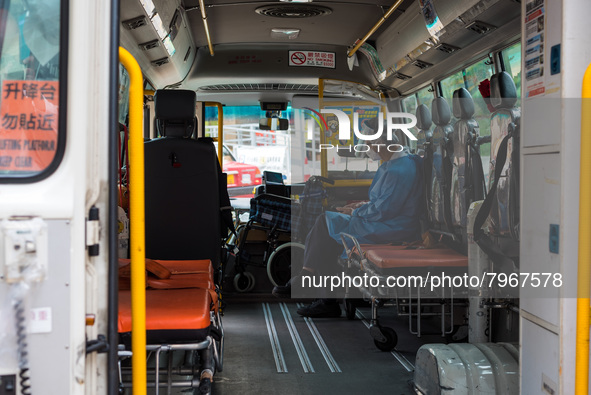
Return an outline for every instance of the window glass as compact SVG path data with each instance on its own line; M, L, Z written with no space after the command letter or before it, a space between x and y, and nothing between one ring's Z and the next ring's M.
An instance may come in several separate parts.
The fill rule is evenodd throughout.
M460 88L465 87L463 73L464 72L460 71L446 78L440 82L442 96L447 100L451 107L451 100L453 96L454 91Z
M259 130L259 119L265 117L266 112L261 110L259 104L251 106L223 106L223 145L223 169L228 175L228 187L233 188L260 185L262 172L266 170L284 174L286 183L291 182L290 177L291 170L290 163L290 150L293 128L293 112L290 106L279 117L289 119L290 126L289 130ZM207 106L205 110L205 137L218 138L218 108L213 106Z
M59 121L59 110L64 98L60 97L60 0L13 0L2 4L10 4L9 10L0 8L0 99L0 177L26 177L35 176L52 166L60 149Z
M512 76L516 86L518 99L515 105L516 107L520 107L521 103L521 43L519 42L502 51L501 55L503 59L505 70ZM541 45L539 50L543 53L543 45Z
M430 85L418 91L413 94L406 97L402 100L402 105L403 111L411 114L416 115L416 111L419 105L423 104L427 106L431 111L431 103L434 97ZM411 151L416 151L416 146L417 142L413 140L414 141L409 141ZM413 135L417 136L418 132L418 128L416 126L410 129L409 129Z

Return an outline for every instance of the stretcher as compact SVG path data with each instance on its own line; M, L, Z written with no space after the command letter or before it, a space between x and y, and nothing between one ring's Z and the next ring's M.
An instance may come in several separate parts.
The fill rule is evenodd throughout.
M379 349L385 351L391 351L397 344L397 334L393 329L379 325L378 309L393 300L398 316L407 316L409 320L409 332L419 337L424 333L421 327L421 320L426 316L439 316L441 321L440 334L444 337L453 333L456 329L454 325L454 309L463 303L459 303L452 287L435 287L431 290L431 278L444 274L450 276L460 276L468 271L468 257L446 247L431 248L403 245L384 245L360 244L354 236L342 232L341 238L347 256L346 267L347 275L366 275L379 279L379 283L355 288L363 298L371 301L370 333ZM347 288L345 303L345 310L349 319L355 318L355 305L352 301L355 291ZM388 277L406 277L404 286L394 286L388 283ZM409 280L411 277L417 280Z
M199 388L201 393L208 394L211 389L211 384L215 371L221 371L223 366L223 329L219 308L219 295L215 285L213 268L209 260L154 260L146 259L147 276L146 287L146 331L147 349L153 365L147 372L154 378L147 386L155 388L158 395L160 387L184 387ZM121 366L121 360L131 355L129 351L131 342L131 290L120 287L119 296L118 330L120 339L120 378L132 368ZM120 279L125 279L128 272L129 260L120 259ZM180 362L181 367L176 367L173 351L185 351L185 360ZM168 360L164 369L161 354L167 352ZM125 388L131 384L121 380L122 386ZM161 380L161 376L166 376L166 380Z

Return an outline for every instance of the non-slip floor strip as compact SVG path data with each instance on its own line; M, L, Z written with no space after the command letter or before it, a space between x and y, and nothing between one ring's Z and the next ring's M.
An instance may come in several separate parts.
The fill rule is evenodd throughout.
M268 303L262 303L262 305L269 335L269 337L278 373L286 373L288 372L287 368L281 347L272 315L270 307Z
M280 306L295 348L305 373L316 373L309 358L305 348L299 335L299 333L292 318L288 308L285 303L279 303Z
M338 364L331 353L322 336L314 323L312 318L304 317L304 321L305 321L318 347L326 362L329 368L332 373L340 373L342 372ZM302 307L302 304L298 304L297 307Z

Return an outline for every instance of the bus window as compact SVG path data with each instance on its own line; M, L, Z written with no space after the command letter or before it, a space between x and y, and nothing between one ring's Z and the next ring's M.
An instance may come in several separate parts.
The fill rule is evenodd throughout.
M0 37L4 37L1 43L0 78L0 180L4 182L33 181L49 174L57 165L61 157L64 143L61 111L64 107L64 90L60 89L60 72L65 74L65 67L60 68L60 61L65 55L60 53L61 30L60 25L60 2L56 0L50 1L34 1L12 0L8 10L1 9Z
M517 91L517 101L515 107L521 107L521 43L517 41L517 43L509 47L501 52L505 70L507 72L511 75L514 81ZM542 44L540 51L543 51L543 46Z
M441 90L441 94L448 102L451 106L453 94L454 91L460 88L465 87L463 73L462 71L459 71L444 79L440 82Z

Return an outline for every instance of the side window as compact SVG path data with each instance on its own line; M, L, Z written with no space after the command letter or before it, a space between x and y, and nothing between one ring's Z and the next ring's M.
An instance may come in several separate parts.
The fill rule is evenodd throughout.
M502 51L501 55L503 60L505 70L512 76L516 86L517 90L517 95L518 99L515 105L517 107L521 107L521 43L519 42ZM543 53L543 45L540 45L539 51Z
M67 20L67 15L61 15L60 0L13 0L2 4L10 5L8 9L0 7L0 182L30 182L48 175L58 165L63 152L65 141L65 120L62 114L65 108L64 86L60 84L60 75L65 76L65 55L59 46L64 39L60 21Z
M431 109L431 103L434 97L430 85L418 91L413 94L406 97L402 100L402 105L404 112L410 113L416 116L416 111L419 105L424 104ZM416 150L416 141L410 141L411 150ZM416 126L409 130L416 136L418 133L418 129Z
M458 72L446 78L440 82L442 96L446 99L451 106L453 94L454 91L460 88L465 87L463 73L462 71L458 71Z

